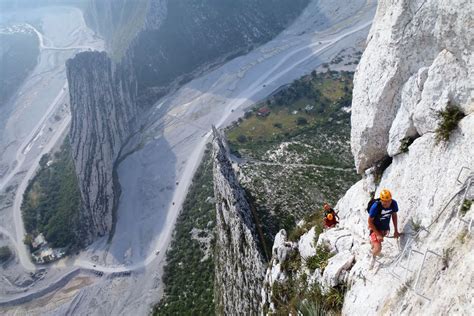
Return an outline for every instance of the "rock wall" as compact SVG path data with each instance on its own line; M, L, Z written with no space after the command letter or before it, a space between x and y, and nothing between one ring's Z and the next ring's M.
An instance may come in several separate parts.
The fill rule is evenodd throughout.
M380 1L368 39L367 47L356 72L354 81L351 144L357 170L362 172L370 167L378 160L387 155L392 156L400 152L400 140L407 136L423 135L434 131L438 123L436 111L443 109L451 102L461 107L466 114L473 112L472 92L473 86L472 75L473 59L472 55L473 35L472 1L466 0L444 1L419 0L415 1L400 0L396 1Z
M310 285L317 282L324 291L341 284L349 285L342 311L344 315L449 315L469 315L474 308L474 280L472 272L474 261L472 228L469 221L474 217L474 204L460 212L462 204L474 198L474 156L474 119L473 82L474 60L472 52L474 33L474 7L469 0L435 1L381 0L369 36L367 46L355 75L352 109L352 148L358 173L364 174L364 179L355 184L336 205L340 218L339 226L320 234L317 241L300 250L311 231L302 236L299 243L288 243L283 232L275 238L274 255L266 276L266 285L288 277L280 268L288 249L297 250L301 256L315 253L318 245L326 245L333 253L324 272L301 269L298 274L307 273ZM384 238L382 256L372 263L368 234L366 206L373 191L377 196L382 188L390 189L399 206L398 227L403 234L399 240ZM438 141L436 132L442 121L438 112L447 108L448 104L458 107L465 115L459 122L446 141ZM375 172L380 161L388 157L392 160L386 169ZM404 143L408 137L413 143Z
M472 233L468 231L469 221L474 215L473 206L464 213L458 211L465 200L474 200L474 187L468 187L470 179L474 179L474 120L473 81L474 61L472 50L474 35L474 9L472 2L463 0L447 1L380 1L365 51L355 76L352 111L352 135L351 144L358 172L366 172L365 179L351 188L337 206L341 212L341 222L353 235L356 241L352 251L357 261L351 271L351 289L347 294L343 310L343 314L469 314L474 307L474 282L471 269L474 261ZM399 205L399 230L405 234L398 241L387 239L384 243L384 258L379 259L373 271L368 269L367 218L365 211L369 191L379 192L381 188L390 188ZM447 141L437 142L436 132L442 121L437 112L446 109L449 104L457 107L466 115L459 122ZM383 172L379 184L370 173L376 161L387 156L393 157L392 164ZM409 136L415 141L404 150L402 143ZM423 265L423 257L428 249L426 261Z
M87 232L87 238L89 242L98 236L102 236L110 232L113 222L113 211L117 204L119 195L118 186L114 177L114 167L123 145L134 129L134 119L136 115L135 103L136 99L136 82L133 73L126 64L114 65L104 52L82 52L66 62L72 117L70 137L74 162L82 196L83 208L81 215L81 221Z
M261 246L255 223L250 206L245 196L245 192L239 184L229 159L228 150L224 137L221 133L214 129L213 153L214 165L213 175L216 204L216 224L215 281L215 289L216 311L218 315L254 315L258 312L261 299L261 288L266 265L261 252Z

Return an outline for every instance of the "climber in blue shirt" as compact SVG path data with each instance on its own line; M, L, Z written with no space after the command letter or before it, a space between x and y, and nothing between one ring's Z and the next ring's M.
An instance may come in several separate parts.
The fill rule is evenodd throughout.
M370 230L370 240L372 247L372 255L377 256L381 253L383 238L388 235L390 228L390 219L392 218L394 226L394 237L399 238L398 225L398 219L397 215L398 209L398 205L396 201L392 199L391 191L383 189L380 194L380 200L373 203L369 211L368 225Z

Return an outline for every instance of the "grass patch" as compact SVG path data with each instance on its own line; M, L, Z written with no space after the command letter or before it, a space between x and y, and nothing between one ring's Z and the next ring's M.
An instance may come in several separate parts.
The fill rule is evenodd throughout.
M198 241L191 238L191 232L193 228L205 231L213 237L215 224L215 207L212 197L214 196L212 174L211 148L208 146L202 161L196 172L176 224L172 242L167 254L167 264L164 269L163 281L165 285L163 298L154 308L153 315L210 315L215 313L214 296L214 274L213 241L211 245L210 257L203 261L204 254ZM198 236L203 237L203 231Z
M341 139L340 134L350 135L350 115L340 109L350 106L352 97L351 93L352 87L352 73L347 72L335 73L328 72L311 76L307 76L295 81L288 87L280 91L266 100L256 105L252 110L248 111L243 120L239 120L228 129L226 134L231 147L234 151L244 155L261 158L262 154L276 144L303 134L310 134L321 140L317 147L326 148L328 138L334 141L348 142L348 138ZM311 163L331 164L336 165L342 161L339 157L339 146L334 146L336 150L327 150L314 155ZM251 114L264 107L268 107L272 113L265 117ZM348 159L343 161L342 167L352 167L352 156L348 154ZM243 139L247 141L238 141Z
M293 251L287 259L281 263L281 269L287 273L291 275L296 274L297 272L300 268L302 263L302 259L298 251Z
M448 141L452 132L457 126L459 122L465 115L460 108L450 103L449 102L445 110L440 111L436 112L440 121L439 125L435 132L436 134L436 142L439 143L442 141Z
M77 248L82 246L81 231L82 224L79 219L81 207L81 197L70 146L69 139L66 138L59 151L55 153L53 157L45 155L41 158L39 170L34 178L30 182L24 194L23 201L21 208L25 228L28 234L32 235L43 234L52 247L65 248Z
M327 293L323 294L319 285L315 284L308 286L307 281L305 277L300 277L295 280L291 279L285 282L275 282L272 289L273 296L272 299L275 303L276 315L300 315L301 313L304 315L339 315L342 309L345 295L348 289L346 285L340 285L330 289ZM306 313L309 311L314 311L316 314Z
M323 246L319 246L316 250L316 255L310 257L306 259L305 263L307 268L313 271L317 269L320 269L322 273L324 270L327 266L329 260L332 256L329 249Z

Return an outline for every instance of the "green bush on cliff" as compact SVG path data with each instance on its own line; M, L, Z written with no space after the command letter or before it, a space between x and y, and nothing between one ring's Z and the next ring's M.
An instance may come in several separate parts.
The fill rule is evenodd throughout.
M310 257L305 260L306 267L312 271L316 270L314 269L320 269L322 273L327 266L329 260L332 256L328 248L327 248L323 246L319 246L316 250L316 254L315 255Z
M435 132L436 134L436 139L437 143L444 141L448 141L452 132L457 126L459 122L465 115L460 108L450 103L449 102L445 110L440 111L436 112L440 121L439 125Z

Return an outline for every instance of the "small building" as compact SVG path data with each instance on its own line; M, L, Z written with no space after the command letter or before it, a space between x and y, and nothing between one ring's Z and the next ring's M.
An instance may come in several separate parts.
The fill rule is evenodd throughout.
M257 116L264 117L268 116L271 112L271 110L267 107L263 107L259 109L258 108L257 115Z
M36 249L46 244L46 241L44 236L41 232L33 241L32 243L32 247Z

